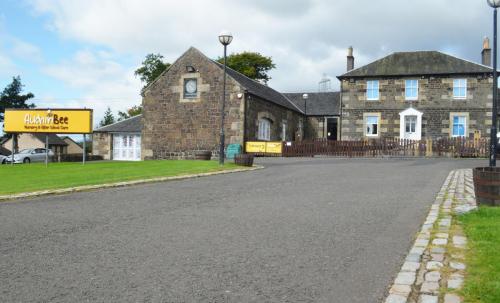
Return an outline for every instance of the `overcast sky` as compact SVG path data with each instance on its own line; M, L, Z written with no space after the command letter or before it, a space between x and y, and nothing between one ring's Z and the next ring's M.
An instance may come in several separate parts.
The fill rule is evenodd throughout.
M438 50L479 63L483 36L492 36L492 10L484 0L416 0L410 1L390 0L119 0L0 0L0 88L5 87L15 75L20 75L27 91L34 92L37 107L89 107L95 110L95 124L108 105L116 112L142 102L139 94L142 83L132 74L147 53L161 53L171 63L192 45L213 59L223 54L217 36L223 30L232 31L234 38L228 52L254 51L272 57L277 67L271 74L270 86L282 92L316 91L323 73L332 78L332 89L338 89L338 82L335 77L346 71L346 49L353 45L356 68L395 51Z

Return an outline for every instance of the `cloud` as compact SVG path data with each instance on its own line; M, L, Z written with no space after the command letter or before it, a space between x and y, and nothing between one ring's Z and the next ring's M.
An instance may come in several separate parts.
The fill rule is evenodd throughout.
M39 47L25 41L15 38L10 38L11 47L10 51L13 56L30 61L38 63L42 63L43 59L42 53Z
M257 51L274 59L278 69L273 71L270 85L282 91L315 90L323 72L333 77L345 72L345 57L347 46L354 46L357 67L395 51L412 50L453 50L452 54L473 61L479 62L482 38L491 34L491 10L484 1L456 0L422 0L416 1L382 0L376 1L328 0L213 0L209 1L199 0L169 1L159 0L114 0L27 0L35 14L48 16L48 28L65 38L111 49L114 54L125 54L142 58L146 53L161 52L169 61L173 61L192 45L198 48L210 57L214 58L221 55L222 49L217 40L218 33L225 28L232 31L235 38L229 48L230 53L246 50ZM89 81L84 78L76 81Z
M105 110L109 105L115 113L120 110L122 111L141 102L140 91L142 86L139 80L134 77L133 69L128 68L117 62L112 59L113 55L108 52L84 50L80 50L73 55L70 60L63 60L57 64L44 67L43 72L47 75L59 80L63 84L75 89L83 92L81 97L68 99L64 101L65 107L85 107L94 109L94 122L98 122L102 117ZM39 107L54 107L61 106L61 100L49 95L41 96L42 102L36 102Z

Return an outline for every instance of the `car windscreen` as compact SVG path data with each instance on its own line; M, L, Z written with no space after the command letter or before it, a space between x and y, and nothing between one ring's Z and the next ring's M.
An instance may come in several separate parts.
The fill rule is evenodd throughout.
M24 149L19 152L20 153L30 153L31 151L31 149Z

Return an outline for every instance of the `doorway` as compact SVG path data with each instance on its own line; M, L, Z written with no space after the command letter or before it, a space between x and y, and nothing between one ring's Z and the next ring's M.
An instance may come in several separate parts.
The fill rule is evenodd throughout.
M327 117L326 120L326 138L329 140L338 140L338 117Z

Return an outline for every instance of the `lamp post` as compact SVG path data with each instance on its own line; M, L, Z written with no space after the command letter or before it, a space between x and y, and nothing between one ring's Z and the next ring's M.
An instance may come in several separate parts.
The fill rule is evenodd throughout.
M225 108L226 84L226 71L227 55L226 50L227 52L227 46L232 42L233 36L228 32L222 32L219 36L219 41L224 47L224 61L223 84L223 92L222 96L221 115L220 143L219 152L219 164L222 165L224 164L225 134L224 128Z
M304 101L304 111L305 117L303 127L303 134L304 132L302 139L305 140L306 134L307 116L307 104L308 94L306 93L305 92L302 96L302 97Z
M494 29L493 50L493 96L492 119L492 123L490 133L490 154L489 167L495 167L496 165L497 134L497 110L498 88L497 61L497 8L500 7L500 0L487 0L488 5L494 9L493 22Z

